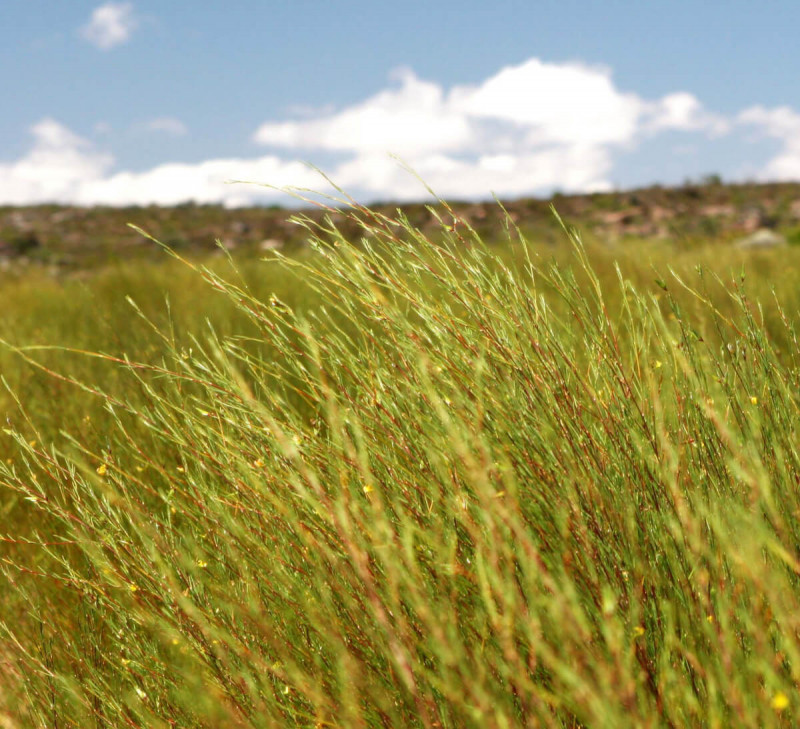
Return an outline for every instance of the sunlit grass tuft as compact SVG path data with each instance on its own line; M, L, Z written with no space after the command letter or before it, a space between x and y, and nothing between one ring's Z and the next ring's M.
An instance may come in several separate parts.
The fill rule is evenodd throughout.
M0 565L14 596L2 617L1 664L20 726L254 727L786 726L797 710L800 654L798 387L794 301L762 299L764 311L748 297L745 277L693 272L684 259L658 275L630 254L587 251L572 232L570 252L545 253L511 231L507 249L487 248L466 225L446 221L436 243L425 238L400 215L391 219L355 205L348 214L363 230L361 240L347 241L334 226L309 227L313 251L303 258L273 258L258 286L205 267L193 271L232 309L231 324L174 336L142 309L138 325L158 342L157 357L143 358L124 348L91 360L116 374L108 388L68 373L71 402L101 402L106 420L102 435L65 428L59 437L38 430L37 417L5 432L14 442L13 457L0 468L1 483L38 519L21 537L9 528L7 556ZM797 261L766 262L729 253L725 264L797 268ZM34 367L40 351L18 350ZM46 368L64 374L56 352Z

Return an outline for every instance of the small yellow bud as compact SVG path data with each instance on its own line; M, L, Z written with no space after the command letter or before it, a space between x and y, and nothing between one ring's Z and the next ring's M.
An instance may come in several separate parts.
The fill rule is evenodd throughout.
M773 697L771 701L771 705L774 710L778 712L782 712L784 710L788 707L790 703L789 699L786 694L782 691L778 691Z

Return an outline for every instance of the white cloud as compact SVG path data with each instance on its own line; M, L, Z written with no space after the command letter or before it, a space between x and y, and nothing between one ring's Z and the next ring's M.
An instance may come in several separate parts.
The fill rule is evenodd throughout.
M190 164L169 163L144 171L114 170L113 159L49 119L33 127L35 142L30 153L16 162L0 165L0 202L72 202L82 204L170 204L190 199L236 205L281 198L279 193L265 188L224 184L229 179L255 180L276 186L324 187L318 174L286 156L323 154L330 161L324 168L333 180L360 199L418 199L428 196L423 185L386 153L395 153L440 194L458 198L485 198L492 192L509 197L551 192L554 188L570 191L609 189L616 156L669 129L711 136L727 133L729 124L722 118L707 111L695 97L682 91L651 100L617 89L608 69L576 63L552 64L535 59L505 68L480 83L449 88L419 78L409 69L398 70L387 88L361 102L336 111L325 109L311 115L307 109L286 121L267 121L256 130L254 140L271 148L268 155L250 159L212 159ZM172 134L183 134L187 128L177 119L166 117L151 120L144 128ZM796 120L769 112L770 128L785 136ZM753 112L751 121L766 124Z
M479 84L456 86L448 90L433 82L421 80L408 68L395 73L395 85L339 112L326 111L316 117L264 123L253 136L256 142L275 148L335 152L351 155L339 166L336 180L351 182L375 196L399 196L410 182L398 180L398 165L380 156L393 152L414 167L439 193L469 196L486 195L490 190L500 194L532 193L556 187L568 190L608 188L614 150L633 146L642 139L670 129L720 135L729 131L724 119L706 111L694 96L682 91L651 101L615 88L609 69L577 63L547 63L534 58L515 66L506 67ZM421 189L417 183L414 194L419 196Z
M267 156L251 159L213 159L194 164L164 164L142 172L121 171L112 173L114 157L100 152L89 142L52 119L45 119L30 128L35 141L29 153L13 163L0 163L0 203L23 205L47 202L88 205L97 204L122 205L160 203L173 204L189 200L200 202L221 202L232 207L281 198L281 192L258 186L225 184L232 179L251 180L280 186L321 187L319 175L301 163L284 161L274 156Z
M720 134L728 130L725 120L704 110L697 98L686 92L674 93L652 102L633 94L621 92L614 86L609 69L576 63L554 64L532 59L519 65L507 67L478 85L454 87L448 92L433 82L420 80L409 68L393 73L400 84L336 113L328 109L316 118L264 123L253 136L260 144L291 149L317 149L363 153L384 152L413 156L433 152L475 151L476 147L534 148L546 145L627 145L644 134L672 129ZM301 116L309 117L307 108Z
M22 205L50 201L68 202L73 200L75 191L81 188L87 181L102 178L113 162L112 158L93 149L91 145L52 119L45 119L30 128L35 141L31 151L18 161L10 163L0 163L0 200L5 203Z
M526 139L532 145L555 143L576 144L611 144L629 142L636 133L643 104L635 95L620 93L614 86L607 70L575 63L549 64L532 58L523 64L505 68L476 87L455 87L450 95L450 105L467 116L482 119L494 119L519 125L527 130Z
M532 192L552 189L594 191L609 189L610 185L606 178L611 166L611 156L597 146L567 147L550 147L522 155L502 154L489 154L466 160L442 154L431 155L416 161L413 166L414 172L440 196L463 199L484 198L491 192L501 196L523 196ZM332 177L343 189L361 191L364 197L400 200L417 200L426 195L423 184L387 155L374 154L359 156L338 166Z
M411 71L402 73L399 87L383 91L365 101L335 114L326 114L317 119L262 124L253 137L261 144L292 149L310 149L370 153L391 151L402 156L438 151L463 149L473 140L468 120L447 106L441 87L436 84L419 80Z
M81 30L81 34L86 40L102 50L109 50L128 41L137 24L136 18L134 17L132 4L128 2L108 2L94 9L87 24Z
M182 136L187 134L188 130L185 124L176 118L168 117L159 117L148 122L145 126L148 131L161 132L175 136Z
M741 123L755 125L761 127L762 131L768 135L783 140L797 137L800 129L800 114L786 106L769 109L758 105L746 109L739 113L737 120Z
M676 92L668 95L646 107L646 113L649 117L645 123L645 130L651 134L670 129L684 131L694 131L705 132L712 137L724 135L730 131L731 125L727 120L720 116L706 111L699 100L691 94L684 92Z
M782 148L756 175L760 180L800 180L800 114L789 107L766 108L759 105L743 110L736 119L741 124L755 127L764 135L779 140L782 144Z
M168 163L143 172L122 171L110 176L87 181L77 192L75 202L79 204L134 205L158 204L171 205L190 200L200 203L222 203L230 207L242 206L281 198L281 192L255 185L229 184L230 180L262 181L281 186L310 187L320 188L320 176L300 162L285 162L273 155L252 159L213 159L193 164Z

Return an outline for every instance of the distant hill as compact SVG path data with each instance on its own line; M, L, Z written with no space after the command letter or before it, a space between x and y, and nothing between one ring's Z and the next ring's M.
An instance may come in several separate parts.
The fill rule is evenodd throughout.
M263 207L228 209L218 205L188 204L171 207L87 208L52 205L25 207L0 207L0 269L44 264L59 272L95 266L111 260L163 256L157 247L126 226L133 223L167 244L188 254L214 251L219 240L227 249L254 252L279 248L290 249L304 245L308 232L288 219L300 212L320 221L322 211ZM563 239L549 210L552 203L567 222L578 227L586 237L601 241L659 239L688 244L709 240L727 242L764 228L777 230L791 243L800 242L800 183L749 184L727 185L712 180L704 184L688 184L670 188L657 186L629 191L576 195L556 195L549 200L530 198L503 202L512 222L527 235L552 242ZM490 242L503 238L507 220L497 203L453 203L452 210ZM398 206L415 226L430 234L439 223L424 203L404 204L378 203L370 208L394 214ZM343 216L333 215L335 222L348 226Z

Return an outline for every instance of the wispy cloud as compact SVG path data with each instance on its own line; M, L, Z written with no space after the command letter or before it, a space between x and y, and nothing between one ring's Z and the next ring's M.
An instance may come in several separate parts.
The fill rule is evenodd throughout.
M109 50L128 41L138 24L133 12L133 5L128 2L108 2L94 9L87 24L81 28L81 34L85 40L102 50Z
M157 132L161 132L175 136L182 136L188 134L188 129L186 125L178 119L171 117L160 117L151 120L146 123L145 127L148 131Z

